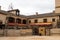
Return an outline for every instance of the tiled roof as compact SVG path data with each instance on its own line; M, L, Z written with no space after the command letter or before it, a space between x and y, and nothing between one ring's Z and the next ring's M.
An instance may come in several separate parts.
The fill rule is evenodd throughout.
M8 14L6 11L2 10L0 10L0 15L1 13L4 14Z
M48 13L35 15L25 16L26 15L21 15L18 17L27 18L37 18L48 17L56 16L60 15L60 13L55 13L51 12L53 13ZM16 16L18 15L15 15L6 11L0 10L1 13L7 15L12 14L10 15Z
M45 14L33 15L26 17L29 18L38 18L49 17L56 16L60 15L60 13L45 13Z
M9 15L9 14L15 16L16 16L18 15L15 15L6 11L2 10L0 10L0 14ZM26 17L25 15L21 15L19 17L27 18Z

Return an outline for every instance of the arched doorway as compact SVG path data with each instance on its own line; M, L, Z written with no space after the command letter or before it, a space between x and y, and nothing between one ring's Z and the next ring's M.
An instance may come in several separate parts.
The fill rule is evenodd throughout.
M33 35L39 35L39 29L36 27L34 27L33 30Z

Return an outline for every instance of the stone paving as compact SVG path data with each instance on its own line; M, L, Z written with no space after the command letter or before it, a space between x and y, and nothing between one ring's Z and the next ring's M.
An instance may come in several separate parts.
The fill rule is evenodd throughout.
M0 40L60 40L60 36L21 36L19 37L0 37Z

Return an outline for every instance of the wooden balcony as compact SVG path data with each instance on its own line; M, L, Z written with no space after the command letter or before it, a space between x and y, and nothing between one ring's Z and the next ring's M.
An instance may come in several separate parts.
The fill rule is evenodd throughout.
M9 26L15 26L15 23L8 23Z
M53 23L32 23L29 25L42 25L40 26L47 25L51 25Z
M26 24L22 24L16 23L16 25L21 26L26 26Z
M18 26L26 26L26 24L18 24Z

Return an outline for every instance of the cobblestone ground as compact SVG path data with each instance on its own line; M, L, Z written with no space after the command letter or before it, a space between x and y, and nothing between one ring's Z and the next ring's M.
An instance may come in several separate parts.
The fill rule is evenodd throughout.
M0 37L0 40L60 40L60 36L22 36L20 37Z

